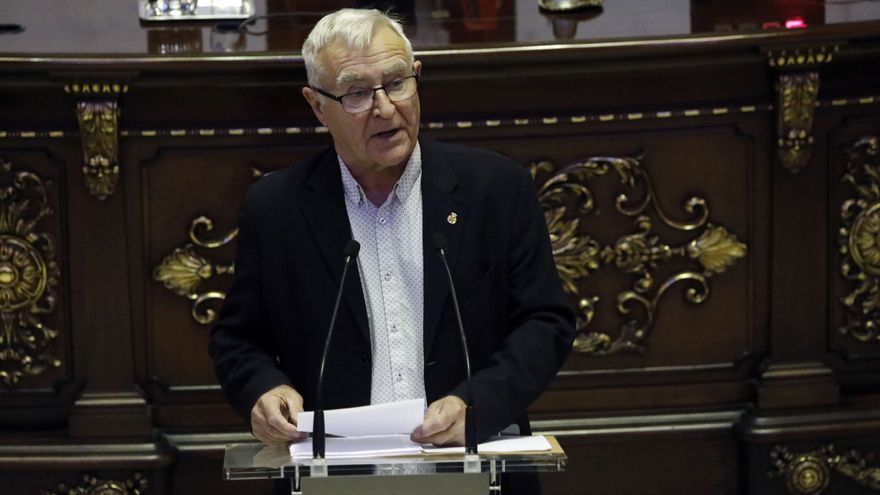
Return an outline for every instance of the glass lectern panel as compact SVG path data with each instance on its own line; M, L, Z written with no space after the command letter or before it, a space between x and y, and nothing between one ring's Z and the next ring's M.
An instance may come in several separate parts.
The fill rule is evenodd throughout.
M224 462L224 479L235 480L278 478L301 478L310 476L311 459L293 460L286 447L268 447L255 443L227 445ZM419 454L402 456L359 458L327 459L328 475L409 475L415 473L462 473L464 466L463 454ZM556 472L565 470L567 457L553 437L547 437L552 447L550 451L506 453L480 453L481 471L494 475L507 472Z

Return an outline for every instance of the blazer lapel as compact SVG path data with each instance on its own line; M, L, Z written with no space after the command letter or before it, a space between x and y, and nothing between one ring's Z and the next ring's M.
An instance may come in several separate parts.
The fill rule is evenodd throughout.
M449 285L441 259L433 245L432 238L435 233L442 233L447 239L446 258L453 272L459 252L463 228L468 220L468 205L457 190L458 179L452 169L441 154L435 150L432 141L420 141L422 153L423 247L424 277L424 355L426 360L430 358L433 345L438 328L439 320L449 292Z
M336 155L332 150L319 160L309 178L309 192L301 203L301 207L308 224L320 248L324 263L338 285L341 281L344 264L343 252L347 243L352 237L350 223L345 205L340 171ZM354 314L356 323L365 339L369 342L370 337L362 288L357 263L353 262L349 269L343 294L343 298ZM332 310L332 306L327 308L328 312Z

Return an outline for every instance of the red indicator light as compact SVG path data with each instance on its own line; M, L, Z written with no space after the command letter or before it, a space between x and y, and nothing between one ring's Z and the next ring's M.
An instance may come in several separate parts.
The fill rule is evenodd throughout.
M785 21L785 28L790 29L797 29L806 28L807 25L802 17L798 16L793 18L792 18Z

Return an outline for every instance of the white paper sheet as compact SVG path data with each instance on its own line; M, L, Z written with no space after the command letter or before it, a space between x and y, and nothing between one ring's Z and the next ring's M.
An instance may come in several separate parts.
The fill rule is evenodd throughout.
M436 447L429 445L422 445L409 441L409 435L379 435L375 436L348 437L344 438L326 438L325 455L327 459L361 458L427 454L464 454L464 447ZM479 453L505 453L550 451L551 447L547 439L543 436L523 436L509 438L495 439L479 444L478 449ZM312 458L312 439L290 444L290 455L295 460Z
M330 459L355 458L363 458L402 455L415 455L421 453L421 445L410 441L409 435L382 435L380 436L370 436L335 438L327 438L325 445L325 458ZM312 457L312 439L290 444L290 454L293 459L308 459Z
M422 424L426 407L426 400L423 398L382 404L340 409L328 410L324 412L326 434L338 436L350 437L388 435L409 435L414 429ZM302 432L313 432L314 412L305 410L297 415L297 429ZM329 442L326 449L329 451Z
M504 453L527 452L534 452L547 451L551 450L551 446L548 440L542 435L535 436L519 436L508 438L497 438L478 444L478 453ZM428 445L423 447L423 452L427 454L452 454L459 453L464 454L464 447L436 447Z

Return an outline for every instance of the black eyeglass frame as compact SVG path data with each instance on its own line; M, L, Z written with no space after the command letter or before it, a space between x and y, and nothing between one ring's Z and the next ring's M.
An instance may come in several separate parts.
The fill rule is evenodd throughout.
M371 103L375 97L376 92L379 90L385 91L387 96L388 94L384 87L398 81L403 81L407 79L414 78L418 85L419 76L413 68L413 75L395 79L385 84L370 88L364 88L371 90L373 93L370 98ZM342 99L347 96L351 95L362 90L355 91L338 96L332 94L320 88L313 86L307 86L322 95L332 99L337 102L345 108Z

